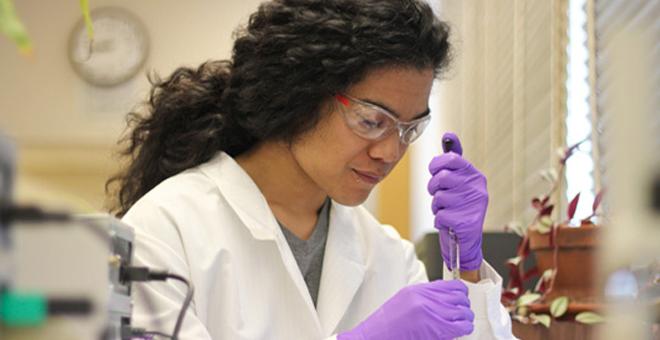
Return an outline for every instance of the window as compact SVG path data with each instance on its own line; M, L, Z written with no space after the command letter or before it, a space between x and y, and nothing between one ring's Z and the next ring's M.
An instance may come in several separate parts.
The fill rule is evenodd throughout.
M580 200L575 215L576 221L591 214L591 203L595 196L594 163L592 137L592 114L589 103L591 92L589 80L589 58L587 24L586 0L570 0L568 11L567 77L566 84L567 96L566 137L565 142L568 147L584 141L571 158L567 161L565 171L566 188L565 192L567 203L580 192Z

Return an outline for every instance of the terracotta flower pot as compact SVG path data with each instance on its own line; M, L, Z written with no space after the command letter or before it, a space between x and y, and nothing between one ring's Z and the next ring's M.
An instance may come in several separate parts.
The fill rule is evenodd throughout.
M578 228L562 225L557 230L555 239L553 241L551 233L543 234L533 230L529 230L530 247L536 258L539 273L555 267L554 260L554 241L558 245L557 262L557 275L552 289L547 296L548 302L559 296L568 296L572 302L599 302L595 278L596 252L600 242L599 238L600 228L591 224L585 224Z

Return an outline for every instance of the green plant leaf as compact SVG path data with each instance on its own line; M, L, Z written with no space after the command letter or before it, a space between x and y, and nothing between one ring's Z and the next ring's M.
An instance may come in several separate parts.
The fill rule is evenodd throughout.
M552 227L553 223L552 217L551 219L550 216L544 215L546 216L542 216L539 221L541 224L547 227Z
M542 275L542 278L546 279L550 279L554 274L554 269L552 268L544 271Z
M544 224L539 221L539 223L537 223L533 226L533 230L534 229L541 234L546 234L550 232L551 230L551 226Z
M539 323L543 325L547 328L549 328L551 323L551 318L549 315L545 314L536 314L532 313L531 315L530 313L530 319L534 321L535 323Z
M526 231L526 227L524 226L520 223L516 221L511 222L505 226L505 230L513 231L516 234L521 237L525 236Z
M568 297L564 296L562 296L553 300L550 307L550 311L552 316L556 318L561 317L566 312L568 307L569 301Z
M12 40L18 46L19 50L22 54L29 55L32 53L32 44L25 28L19 18L15 10L12 0L0 0L0 31Z
M89 1L87 0L80 0L80 6L85 24L89 40L92 41L94 37L94 32L92 20L89 7Z
M537 300L541 297L541 294L526 292L526 293L519 297L517 301L517 305L520 306L526 306Z
M558 175L557 171L553 168L548 168L550 169L542 170L540 173L540 175L543 179L544 180L548 182L553 183L557 180L558 176Z
M507 263L513 264L514 266L518 266L521 262L522 261L522 257L520 256L516 256L518 257L511 258L507 260Z
M603 317L600 315L596 313L590 312L583 312L576 315L575 320L578 322L585 324L594 324L601 323L605 321Z

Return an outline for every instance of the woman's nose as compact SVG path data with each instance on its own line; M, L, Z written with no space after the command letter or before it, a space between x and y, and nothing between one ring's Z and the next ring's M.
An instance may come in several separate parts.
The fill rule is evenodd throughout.
M390 131L387 136L371 144L369 151L369 156L373 159L379 160L385 163L396 163L402 156L408 146L402 143L401 142L398 130Z

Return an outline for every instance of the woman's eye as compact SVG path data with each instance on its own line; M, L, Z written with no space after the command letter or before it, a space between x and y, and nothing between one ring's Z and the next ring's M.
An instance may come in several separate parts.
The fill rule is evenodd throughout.
M366 119L362 119L359 124L365 128L370 129L378 128L380 126L380 122L375 121Z

